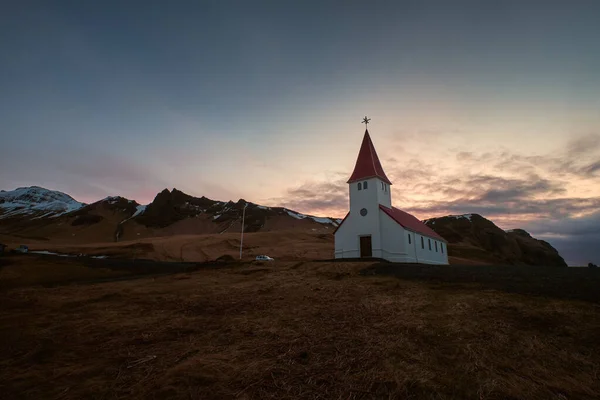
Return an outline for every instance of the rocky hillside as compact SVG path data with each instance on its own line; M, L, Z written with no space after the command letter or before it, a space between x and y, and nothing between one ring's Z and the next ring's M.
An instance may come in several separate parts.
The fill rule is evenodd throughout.
M0 220L0 233L12 235L26 239L67 241L74 243L81 243L103 241L110 241L114 238L119 224L133 215L139 206L135 201L119 197L109 197L80 207L70 212L49 215L35 216L31 214L13 215Z
M66 194L36 187L0 193L5 200L0 205L0 233L21 237L26 239L70 241L74 243L99 242L140 239L151 237L187 234L202 234L240 231L243 212L245 207L244 232L288 230L298 230L310 232L332 232L341 220L304 215L285 208L261 206L244 200L224 202L201 197L194 197L175 189L161 191L149 205L141 205L134 201L119 196L109 197L88 205L77 202Z
M424 222L449 242L449 256L473 260L480 260L484 262L517 265L567 266L564 260L554 248L547 242L533 238L530 234L520 228L506 232L487 219L477 214L467 214L456 216L450 216L429 219Z
M224 202L212 200L205 197L197 198L186 194L176 189L170 191L166 189L157 195L153 202L146 206L145 210L133 220L148 227L163 228L185 219L209 216L214 223L223 226L225 230L234 222L240 222L244 213L244 232L256 232L264 228L267 220L277 217L282 217L293 220L305 220L315 223L336 227L340 221L335 219L318 217L302 214L280 207L268 207L259 205L240 199L236 202Z

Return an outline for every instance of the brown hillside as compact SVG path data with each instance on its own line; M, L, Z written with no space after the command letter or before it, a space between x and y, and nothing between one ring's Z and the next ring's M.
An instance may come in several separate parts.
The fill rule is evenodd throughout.
M134 201L119 197L111 197L85 206L73 212L58 217L38 218L25 218L2 220L0 232L15 237L20 237L26 243L32 240L38 240L73 244L114 241L118 225L132 215L138 204Z
M523 230L518 230L506 232L498 227L492 222L477 214L469 214L464 216L450 216L429 219L424 222L449 242L449 255L462 258L480 260L485 262L515 265L567 266L564 260L554 248L547 242L535 239Z
M78 255L79 254L108 256L112 258L141 258L162 261L169 261L202 262L214 260L223 255L228 255L239 259L240 233L189 235L180 235L144 238L133 241L84 243L79 244L43 241L28 241L30 251L38 251L43 250L57 253ZM254 259L257 255L266 254L279 260L302 260L329 259L333 257L333 235L325 233L305 232L294 230L278 230L280 231L248 233L244 235L243 257L247 260ZM0 235L0 240L14 248L22 242L21 238Z

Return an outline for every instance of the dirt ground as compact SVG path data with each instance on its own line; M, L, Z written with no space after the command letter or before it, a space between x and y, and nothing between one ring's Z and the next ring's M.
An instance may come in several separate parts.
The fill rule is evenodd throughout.
M301 262L239 263L164 276L91 284L68 284L52 287L39 286L51 273L32 283L40 268L31 265L26 284L0 289L0 391L2 398L45 399L260 399L368 399L372 398L445 399L600 399L600 305L595 297L568 298L581 281L599 282L597 274L579 271L571 278L550 271L540 286L539 268L520 274L489 269L476 272L443 273L417 266L395 275L389 266L360 262ZM82 268L88 279L101 269L79 264L75 261L56 260L42 268L60 270L63 261L71 269ZM12 264L10 258L0 270L13 268L27 258ZM515 292L515 281L530 289ZM110 275L115 270L108 268L102 273Z
M73 254L102 255L119 258L145 258L160 261L195 262L204 262L213 260L223 255L231 255L238 259L240 246L240 233L226 233L222 234L183 235L163 236L116 242L91 242L75 244L52 240L27 240L17 237L5 235L0 235L0 240L15 249L19 244L24 243L28 245L30 250L43 250L61 253ZM332 258L334 253L334 236L330 234L289 230L270 232L257 232L244 235L243 256L245 260L250 260L261 254L266 254L279 260L315 259Z

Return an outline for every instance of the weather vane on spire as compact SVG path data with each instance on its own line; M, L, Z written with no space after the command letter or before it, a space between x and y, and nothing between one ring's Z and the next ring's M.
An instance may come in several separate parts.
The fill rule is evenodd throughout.
M369 117L368 119L366 115L362 121L363 124L364 122L366 129L368 125L368 123L369 123L371 119Z

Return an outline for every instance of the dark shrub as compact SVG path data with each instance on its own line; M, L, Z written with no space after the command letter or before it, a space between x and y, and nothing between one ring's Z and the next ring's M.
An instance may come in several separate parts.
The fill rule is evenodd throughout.
M91 225L100 222L103 218L102 216L96 215L91 215L87 214L89 215L80 215L75 218L72 222L71 224L72 226L85 225Z

